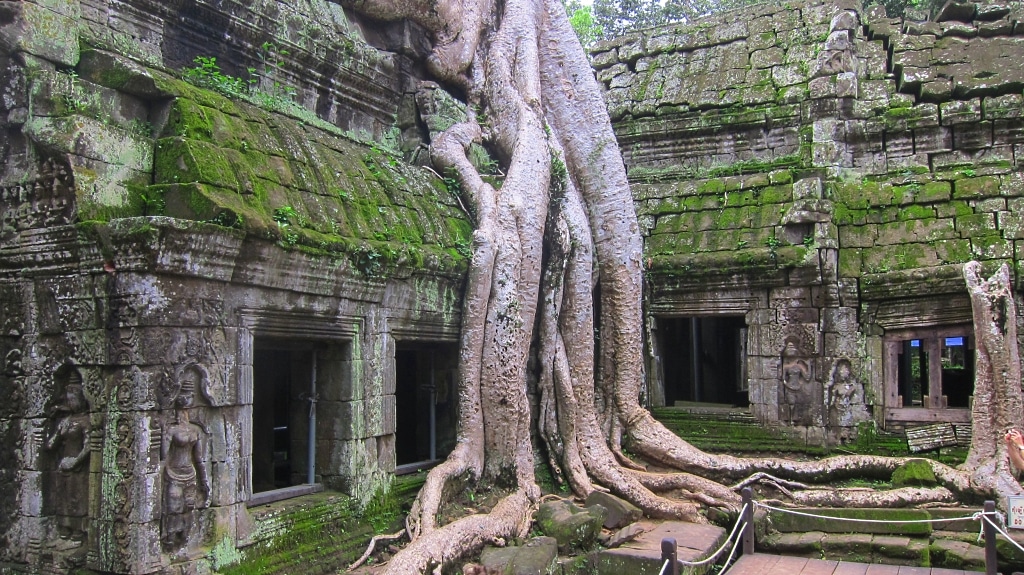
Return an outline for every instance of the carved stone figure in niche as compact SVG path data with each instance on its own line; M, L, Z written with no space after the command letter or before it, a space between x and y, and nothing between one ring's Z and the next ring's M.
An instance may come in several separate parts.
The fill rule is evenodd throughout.
M837 361L833 369L829 382L830 396L830 409L829 416L831 425L838 428L837 432L841 438L851 436L852 429L857 423L867 420L868 415L864 401L863 387L853 374L850 361L844 358Z
M189 364L178 371L175 384L176 393L173 397L173 421L165 426L161 448L163 489L162 524L162 543L165 550L170 551L182 548L187 544L190 528L196 523L195 510L207 507L209 503L210 488L206 447L206 430L190 420L190 411L194 402L196 389L201 383L205 371L197 364Z
M60 538L80 542L85 540L88 514L89 480L88 460L90 444L90 424L89 405L83 394L82 377L78 370L71 366L64 366L54 375L59 387L63 387L64 397L61 403L55 406L49 415L45 440L45 447L52 457L53 467L45 484L47 491L44 495L46 511L54 516Z
M810 407L814 403L813 384L813 376L810 361L799 348L799 339L793 336L786 338L782 355L781 384L781 395L779 403L779 419L794 425L812 425Z

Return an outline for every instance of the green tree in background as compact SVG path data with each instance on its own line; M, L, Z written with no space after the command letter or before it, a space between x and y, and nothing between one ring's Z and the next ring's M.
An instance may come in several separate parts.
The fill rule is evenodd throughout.
M592 6L583 6L579 0L568 0L565 4L573 26L585 47L598 40L613 38L648 28L678 22L689 22L712 14L765 2L762 0L594 0ZM933 16L946 0L868 0L865 5L882 4L890 17L903 17L908 9L917 9Z
M603 29L595 20L591 6L581 4L580 0L570 0L565 3L566 11L569 17L570 23L584 47L590 46L595 42L605 37Z
M612 38L647 28L671 23L692 21L703 16L758 3L764 0L667 0L663 2L658 0L593 0L593 19L603 33L603 39Z

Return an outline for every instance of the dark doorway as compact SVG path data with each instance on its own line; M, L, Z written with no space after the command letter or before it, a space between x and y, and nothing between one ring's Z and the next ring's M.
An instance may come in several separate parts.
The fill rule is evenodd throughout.
M446 457L454 447L456 439L457 402L455 396L455 383L457 364L457 346L449 344L398 343L395 355L396 381L396 462L402 472L401 466L434 461Z
M252 491L256 493L307 483L307 452L309 444L310 393L314 369L314 353L312 344L288 342L277 340L256 340L253 364L253 403L252 436L253 440Z
M738 406L748 406L748 387L746 367L746 347L747 331L744 316L720 316L712 317L658 318L658 348L661 358L664 381L665 404L671 406L679 402L711 403Z

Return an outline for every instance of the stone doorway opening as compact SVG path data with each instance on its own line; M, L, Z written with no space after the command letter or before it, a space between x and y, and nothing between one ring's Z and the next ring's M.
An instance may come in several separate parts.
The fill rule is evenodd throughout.
M254 494L288 489L296 486L316 484L316 466L307 464L315 460L317 400L324 392L323 383L318 387L317 361L323 357L323 351L314 342L264 338L255 338L254 343L253 366L252 444L252 490Z
M446 457L454 447L456 439L457 403L455 395L456 385L458 350L457 345L452 343L397 342L395 354L396 401L396 428L395 449L398 474L412 472L430 465Z
M747 328L744 315L657 318L658 351L661 359L665 406L684 405L689 403L716 404L733 407L745 407L749 405L747 363Z

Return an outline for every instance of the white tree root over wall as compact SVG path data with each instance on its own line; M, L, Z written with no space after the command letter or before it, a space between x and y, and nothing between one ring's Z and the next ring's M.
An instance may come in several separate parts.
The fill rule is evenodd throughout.
M437 169L453 171L476 225L463 307L458 397L460 412L457 446L445 462L430 472L406 523L412 542L389 562L386 574L432 572L496 539L524 536L540 493L534 477L534 454L527 389L527 367L534 341L539 395L538 438L553 470L579 496L604 488L640 506L648 516L702 521L701 504L735 508L740 498L731 483L751 478L776 486L795 503L861 506L902 505L945 500L975 490L1003 493L1020 491L1005 462L1002 434L1021 420L1020 375L1015 342L1013 299L1008 290L991 295L996 281L982 282L973 267L964 271L976 306L988 305L990 325L977 326L979 364L1006 373L989 388L1016 388L1016 399L1007 400L993 390L997 402L1010 402L972 447L972 473L932 463L943 487L876 492L802 489L805 485L856 476L888 477L904 460L869 456L841 456L813 462L741 458L703 453L664 428L639 403L642 381L642 244L624 166L597 82L559 0L468 0L343 0L343 4L376 19L412 19L430 31L435 45L426 65L436 79L465 94L471 115L432 142L431 158ZM438 514L450 495L482 481L510 489L489 513L472 515L438 527ZM484 181L467 157L472 142L485 142L508 173L499 190ZM638 454L674 473L649 473L621 453L623 439ZM988 404L975 397L975 427ZM999 347L998 339L1015 343L1011 351ZM600 340L595 343L595 309ZM981 360L983 347L993 359Z

